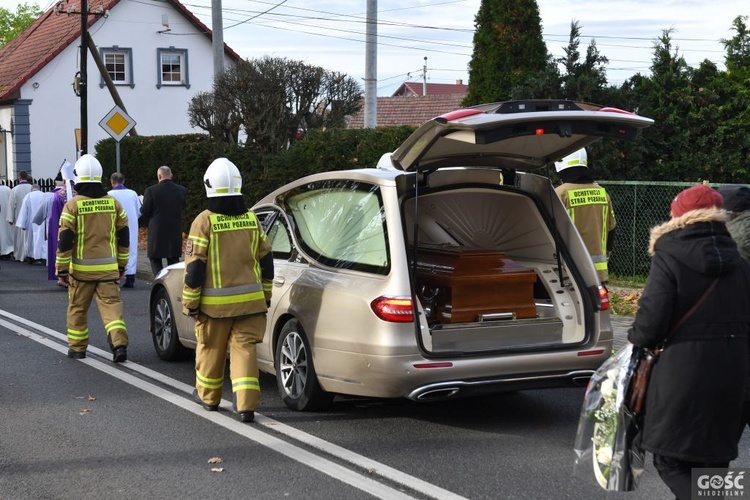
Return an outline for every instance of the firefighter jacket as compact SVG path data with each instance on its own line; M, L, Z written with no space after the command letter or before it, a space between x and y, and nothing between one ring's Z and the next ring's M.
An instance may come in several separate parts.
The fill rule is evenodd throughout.
M60 217L56 258L56 270L58 276L70 275L78 281L96 281L117 280L129 259L129 233L126 213L117 200L110 196L95 198L77 195L65 204Z
M583 184L564 183L556 188L556 190L581 236L588 250L601 281L606 282L608 278L608 270L607 241L609 232L613 230L616 224L615 217L610 198L604 188L595 183Z
M254 213L250 211L240 215L224 215L205 210L192 223L185 251L185 273L182 299L184 314L194 314L199 311L212 318L224 318L248 315L266 311L271 298L273 274L273 258L270 244Z

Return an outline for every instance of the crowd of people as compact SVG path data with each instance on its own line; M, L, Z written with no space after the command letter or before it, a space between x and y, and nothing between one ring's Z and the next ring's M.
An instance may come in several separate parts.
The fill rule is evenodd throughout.
M127 361L128 336L120 288L134 287L139 225L149 227L147 252L154 275L161 271L164 258L168 265L178 262L183 253L182 214L187 198L187 189L173 182L171 168L162 165L157 171L157 184L147 188L142 201L135 191L125 188L125 176L117 171L110 178L111 190L107 191L102 181L102 166L94 156L85 153L77 160L69 184L61 173L52 192L43 194L25 171L19 174L19 183L13 188L0 189L0 211L5 212L8 224L0 235L0 248L8 258L29 262L45 261L49 267L49 277L68 290L67 326L68 358L85 359L89 342L88 309L95 299L115 364ZM193 400L211 412L219 409L228 350L235 412L241 422L252 422L260 397L256 347L264 337L267 306L270 302L273 267L271 248L255 215L246 207L241 193L242 179L238 168L226 158L219 158L209 166L204 177L208 208L193 221L185 248L186 267L183 294L184 313L192 317L196 324L196 377ZM242 223L215 232L217 217L235 219Z
M69 286L56 274L55 259L61 214L67 201L77 194L75 187L75 179L63 180L63 166L54 180L54 189L44 193L28 172L23 171L18 174L16 185L12 188L0 180L0 240L0 260L13 260L33 265L38 263L48 267L48 278L62 288ZM128 262L121 287L134 288L138 254L138 243L139 226L150 228L147 248L147 252L155 276L163 267L162 258L167 258L167 266L178 262L182 254L182 212L186 203L186 189L172 181L172 173L170 167L162 166L157 169L157 184L146 189L145 197L126 187L124 174L117 172L110 176L111 189L105 193L120 202L127 216L131 243ZM72 172L74 166L67 164Z

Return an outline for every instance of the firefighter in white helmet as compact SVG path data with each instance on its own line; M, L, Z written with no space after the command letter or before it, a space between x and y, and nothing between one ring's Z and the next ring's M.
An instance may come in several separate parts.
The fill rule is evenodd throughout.
M204 183L208 199L208 209L199 214L192 223L185 251L185 269L183 293L183 310L196 321L196 379L194 400L210 411L217 411L221 401L227 349L229 349L231 382L236 416L243 422L252 422L260 396L256 350L256 344L262 341L265 332L267 307L270 303L273 274L273 258L270 245L254 213L246 208L241 192L242 180L238 168L226 158L218 158L210 164L204 176Z
M57 250L55 264L57 275L61 281L68 284L69 303L67 313L67 334L69 345L68 357L77 359L84 358L89 341L87 315L91 300L95 297L113 355L113 362L124 362L127 358L128 336L124 319L119 284L129 257L129 233L127 216L119 202L108 195L102 181L102 166L96 158L89 154L84 154L75 162L74 177L76 195L65 204L60 217Z
M608 280L608 256L614 242L614 232L616 224L615 216L610 197L603 187L594 182L588 167L587 153L585 149L580 149L555 163L556 170L563 183L556 190L581 236L590 254L596 270L602 283L606 284Z

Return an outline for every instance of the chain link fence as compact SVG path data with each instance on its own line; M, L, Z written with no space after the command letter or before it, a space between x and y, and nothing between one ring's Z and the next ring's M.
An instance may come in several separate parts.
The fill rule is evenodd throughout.
M652 182L630 181L596 181L609 192L612 201L617 223L616 229L615 244L611 254L608 266L610 274L632 277L637 276L647 276L650 269L650 260L648 249L651 228L669 220L670 216L670 205L675 196L681 191L696 184L687 182ZM722 184L708 184L716 189Z

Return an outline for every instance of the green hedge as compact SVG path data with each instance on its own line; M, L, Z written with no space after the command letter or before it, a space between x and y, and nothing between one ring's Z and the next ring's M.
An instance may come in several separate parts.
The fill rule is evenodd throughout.
M188 192L183 231L187 231L192 221L207 205L202 179L207 167L215 158L226 157L238 166L243 176L243 195L248 206L279 187L295 179L318 172L356 168L374 167L383 153L394 151L416 128L403 126L372 129L313 129L286 150L272 156L262 157L250 147L225 145L210 141L208 135L200 134L125 137L120 143L120 170L126 177L126 186L142 195L147 187L156 183L156 173L159 166L166 165L172 169L174 181L186 187ZM105 180L116 170L116 142L111 138L96 143L95 154L103 166Z

